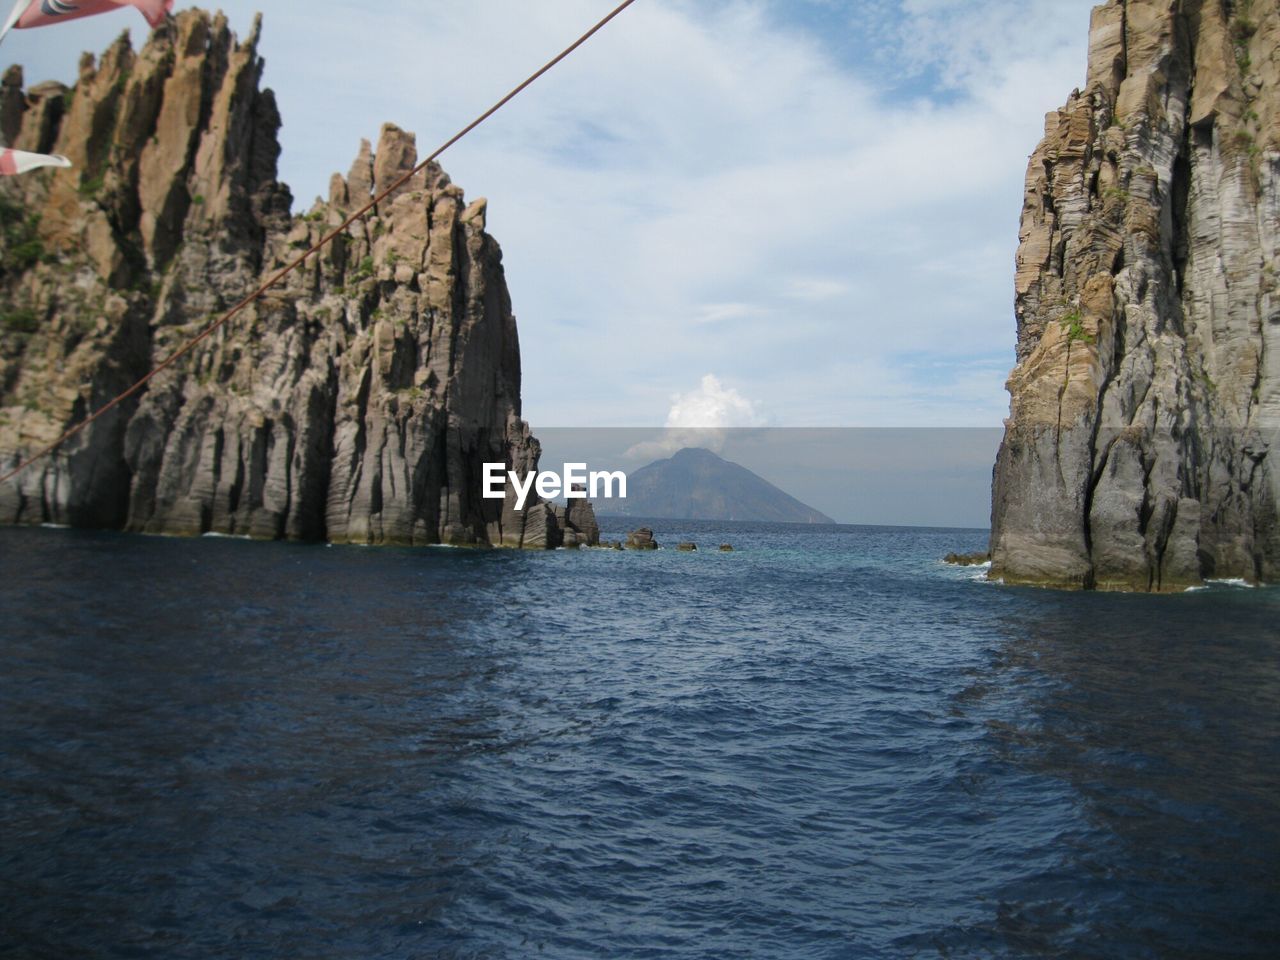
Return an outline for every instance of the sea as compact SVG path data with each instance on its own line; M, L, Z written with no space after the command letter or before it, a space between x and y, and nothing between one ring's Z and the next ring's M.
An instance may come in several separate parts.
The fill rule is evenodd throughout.
M993 585L980 569L945 566L944 553L985 548L983 530L653 522L659 552L359 548L34 529L0 529L0 957L389 960L419 958L1275 958L1280 952L1280 591L1225 583L1174 596L1077 594ZM622 521L606 521L606 537L624 536Z

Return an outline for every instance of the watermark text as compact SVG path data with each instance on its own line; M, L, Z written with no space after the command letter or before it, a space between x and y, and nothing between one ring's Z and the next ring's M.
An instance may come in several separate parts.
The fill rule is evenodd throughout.
M515 510L523 510L531 490L536 491L538 497L544 500L551 500L562 495L569 499L601 499L626 498L627 477L623 471L588 471L586 463L565 463L561 474L551 471L540 471L528 474L522 480L517 473L506 469L506 463L489 463L483 465L483 497L487 499L503 499L506 495L505 485L509 482L516 493Z

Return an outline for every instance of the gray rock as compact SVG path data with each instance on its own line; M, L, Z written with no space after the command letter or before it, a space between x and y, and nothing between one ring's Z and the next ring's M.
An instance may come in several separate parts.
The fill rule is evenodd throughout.
M1279 472L1270 442L1280 424L1280 309L1275 260L1280 240L1280 18L1276 0L1254 0L1247 34L1225 5L1112 0L1094 10L1087 86L1046 119L1046 135L1029 162L1016 267L1017 366L1010 377L1011 413L993 479L992 576L1015 582L1082 588L1165 591L1184 589L1214 575L1273 581L1280 575ZM1246 57L1258 67L1247 83L1241 71Z
M588 500L575 498L568 501L568 505L565 517L566 525L578 532L584 545L593 546L598 545L600 541L599 527L595 515L593 506Z
M574 505L561 525L549 508L481 498L481 464L499 460L522 474L536 469L540 448L520 416L520 347L497 243L485 232L483 204L468 209L461 190L434 164L359 223L126 402L0 490L0 523L58 522L171 534L216 533L371 544L497 544L514 547L554 548L569 527L579 543L599 540L590 504ZM222 17L191 9L156 29L139 53L122 37L99 59L85 58L68 112L56 90L32 87L18 112L12 69L0 94L0 125L19 125L17 143L68 154L76 168L0 183L0 199L17 214L42 213L34 238L51 258L20 265L0 249L0 312L29 311L35 330L0 330L0 465L13 466L138 378L336 225L346 212L414 166L413 135L387 124L374 150L365 142L352 168L305 217L292 217L290 191L277 180L279 114L271 91L262 90L257 28L238 42Z
M990 556L987 552L959 553L952 552L945 555L944 562L948 564L962 566L972 566L985 564L990 560Z
M549 504L537 504L526 508L525 526L521 546L527 549L555 549L563 543L563 534L556 520L555 513Z
M13 65L6 70L0 82L0 144L11 146L15 144L22 128L23 116L27 109L26 98L23 91L24 82L22 66Z
M643 527L628 533L624 548L632 550L656 550L660 546L654 538L653 530Z

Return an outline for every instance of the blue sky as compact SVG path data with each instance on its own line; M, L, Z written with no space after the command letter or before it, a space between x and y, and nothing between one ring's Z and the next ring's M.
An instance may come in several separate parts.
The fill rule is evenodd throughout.
M1090 1L1062 0L640 0L587 47L444 157L443 165L471 197L489 197L489 228L501 243L522 340L525 416L535 426L998 426L1008 410L1003 384L1013 359L1012 277L1026 159L1042 133L1043 117L1083 81ZM415 0L313 0L266 9L262 51L284 118L281 174L304 210L386 120L416 132L425 154L609 9L613 0ZM0 49L0 65L23 62L29 81L72 78L79 51L101 49L126 26L141 41L147 26L132 10L53 28L14 32ZM221 6L243 36L259 3L230 0Z

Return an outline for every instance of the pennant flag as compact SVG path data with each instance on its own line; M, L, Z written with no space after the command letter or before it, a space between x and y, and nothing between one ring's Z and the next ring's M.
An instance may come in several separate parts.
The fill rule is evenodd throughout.
M7 176L25 173L44 167L52 167L69 168L73 165L66 157L59 155L47 155L15 150L7 148L0 148L0 176Z
M132 6L140 11L152 27L158 26L172 8L174 0L18 0L0 33L0 42L10 30L40 27L89 16L111 12L125 6Z

